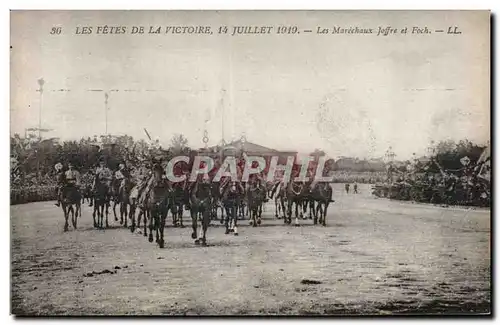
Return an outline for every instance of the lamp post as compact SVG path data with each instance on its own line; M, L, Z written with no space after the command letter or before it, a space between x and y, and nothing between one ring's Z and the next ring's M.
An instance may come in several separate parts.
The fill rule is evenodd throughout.
M45 82L43 78L41 78L37 80L37 81L39 85L39 89L38 90L40 94L39 103L39 114L38 133L38 137L40 141L41 139L41 133L42 115L43 88Z
M392 146L390 146L385 155L388 166L387 169L387 181L390 183L394 182L393 181L393 161L396 155L395 154L392 149Z

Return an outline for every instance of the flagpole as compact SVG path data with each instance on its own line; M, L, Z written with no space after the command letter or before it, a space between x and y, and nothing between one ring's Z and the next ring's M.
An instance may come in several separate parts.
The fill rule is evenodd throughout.
M41 133L42 115L42 109L43 91L43 86L45 82L44 82L43 78L38 79L38 80L40 96L39 101L39 114L38 133L38 137L40 141L41 139Z
M105 92L105 135L108 135L108 94L109 93Z

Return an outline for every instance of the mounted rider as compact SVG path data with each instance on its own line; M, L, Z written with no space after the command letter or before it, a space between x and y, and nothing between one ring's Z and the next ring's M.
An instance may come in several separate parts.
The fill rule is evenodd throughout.
M96 168L94 181L92 187L92 193L95 193L98 183L108 185L106 186L110 187L113 177L113 174L111 170L107 167L106 162L104 158L99 159L99 166ZM92 206L92 203L88 206Z
M70 162L68 165L68 170L64 172L63 170L63 166L60 162L55 166L57 173L57 201L56 206L60 206L62 199L62 195L65 187L80 187L81 184L80 179L81 179L80 174L77 170L74 169L74 165Z
M136 185L132 190L130 194L130 199L138 199L143 197L143 194L149 179L152 174L147 161L143 160L138 168L135 169L132 176Z
M55 166L56 174L56 184L57 182L56 192L57 202L54 204L59 207L61 202L62 190L65 184L65 174L64 172L62 163L58 162Z
M130 177L130 173L126 167L125 163L120 163L118 169L114 174L114 182L113 186L115 189L117 194L119 193L121 189L124 184L124 181Z
M249 177L248 183L256 186L254 187L260 191L263 191L263 198L264 202L268 202L267 187L266 189L265 183L265 179L263 175L263 172L258 172L260 173L248 175L250 176ZM258 163L257 162L253 162L252 166L253 168L257 168L258 167Z
M65 173L65 177L66 185L71 186L79 187L81 184L81 177L79 172L75 168L74 170L74 166L71 162L69 163L68 164L68 169Z
M150 192L153 187L158 180L156 175L160 174L160 171L163 177L164 171L159 161L155 161L154 158L149 166L148 164L148 172L146 176L143 180L142 188L139 192L139 200L138 202L140 206L144 206Z

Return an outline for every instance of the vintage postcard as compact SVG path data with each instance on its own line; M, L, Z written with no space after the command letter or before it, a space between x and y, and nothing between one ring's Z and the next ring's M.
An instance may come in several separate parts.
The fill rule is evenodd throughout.
M491 306L490 11L45 11L11 10L10 68L11 74L10 137L11 313L17 316L172 315L198 316L401 315L491 315Z

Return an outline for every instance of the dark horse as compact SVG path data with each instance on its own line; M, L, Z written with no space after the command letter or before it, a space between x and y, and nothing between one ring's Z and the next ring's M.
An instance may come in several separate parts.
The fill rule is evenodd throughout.
M145 207L146 214L149 216L150 224L149 242L153 242L153 230L155 230L156 236L156 242L160 248L164 248L164 231L168 210L171 204L172 189L166 180L162 178L163 170L161 166L157 164L154 169L153 179L146 198Z
M187 185L187 181L181 183L177 183L173 186L173 190L171 194L171 204L169 208L172 212L172 222L174 227L179 227L184 228L183 219L183 215L186 196L185 194Z
M94 193L94 208L93 213L94 227L103 228L104 212L106 216L106 228L109 227L108 218L109 210L108 212L109 206L109 202L110 190L109 183L100 181L99 177L100 176L96 175ZM96 213L97 215L97 222L96 219Z
M222 201L222 189L221 182L213 182L211 188L212 205L211 210L211 220L217 220L218 216L217 215L219 208L221 211L221 216L220 223L223 224L224 222L224 207Z
M292 214L292 207L295 203L295 226L299 226L299 220L298 222L299 212L299 208L301 207L304 200L304 194L305 184L301 182L290 181L287 187L286 194L288 202L287 211L286 217L284 219L284 223L291 224Z
M225 234L229 234L233 230L235 236L239 235L238 234L237 227L237 211L238 205L240 201L244 195L244 189L241 183L231 181L222 186L221 187L221 201L224 208L226 212L225 225L226 229ZM232 229L230 227L230 223L232 223Z
M266 188L262 186L257 182L248 183L247 193L248 203L248 208L250 215L250 221L253 227L261 224L262 210L262 206L265 199L266 192Z
M211 185L209 181L201 181L198 179L194 184L190 192L190 208L192 223L192 230L193 228L192 238L195 239L195 244L201 244L205 247L207 245L206 240L206 232L210 223L210 214L212 206ZM197 216L201 213L202 217L202 233L200 230L200 235L198 238L197 228L198 220Z
M310 195L312 199L317 202L317 207L313 214L314 216L314 224L318 224L318 215L319 217L319 223L326 227L326 222L327 210L330 202L334 202L332 199L332 194L333 190L329 183L321 182L316 185L312 190Z
M116 202L120 203L120 222L126 229L128 226L128 209L130 193L133 185L130 179L127 177L122 179L120 183L117 195L115 196Z
M68 184L62 188L62 193L61 206L64 214L65 222L64 231L68 231L68 227L69 225L68 220L70 213L71 215L72 224L74 229L77 229L77 220L81 212L81 195L79 190L76 186L71 184Z

